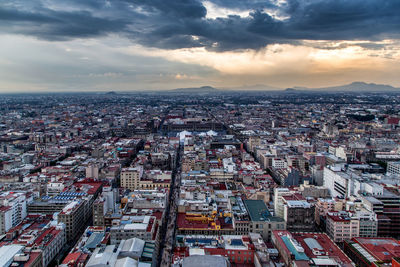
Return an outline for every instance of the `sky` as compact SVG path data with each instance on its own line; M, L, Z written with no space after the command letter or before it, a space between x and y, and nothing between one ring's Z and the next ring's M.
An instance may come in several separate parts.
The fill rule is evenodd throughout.
M256 85L267 85L272 88L303 87L323 87L347 84L356 81L384 84L400 87L400 0L209 0L205 1L197 0L8 0L0 2L0 92L90 91L108 91L153 90L203 86L208 85L220 88L241 88Z

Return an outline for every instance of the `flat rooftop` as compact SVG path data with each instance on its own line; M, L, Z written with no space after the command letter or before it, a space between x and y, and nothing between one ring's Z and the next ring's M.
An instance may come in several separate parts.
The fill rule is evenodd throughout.
M321 258L326 259L326 264L334 262L334 261L340 265L338 266L345 266L347 267L354 266L352 260L324 233L306 233L302 232L296 233L291 233L285 230L276 230L272 232L276 238L277 237L278 242L283 243L288 251L295 256L295 260L315 260L319 262ZM290 239L290 235L295 242L293 243ZM296 249L294 243L300 248L301 249Z
M400 257L400 242L392 238L380 238L376 237L368 238L359 237L351 239L353 241L347 242L355 248L362 254L369 259L372 263L374 258L377 261L390 262L392 258L396 257ZM368 258L368 255L373 256Z
M352 262L344 253L339 247L335 245L333 241L324 233L293 233L294 238L302 245L305 250L305 253L311 258L316 258L312 251L314 249L318 249L325 252L329 252L329 257L334 258L341 262L345 264L351 264Z
M254 221L265 221L271 218L272 216L263 200L245 200L243 201L249 214L251 220Z

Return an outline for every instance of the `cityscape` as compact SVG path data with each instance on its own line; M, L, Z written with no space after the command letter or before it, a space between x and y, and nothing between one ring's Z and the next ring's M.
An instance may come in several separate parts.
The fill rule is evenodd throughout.
M400 0L2 0L0 4L0 267L400 267Z
M212 91L208 90L195 95L191 89L160 93L133 93L31 94L3 95L1 99L0 128L0 175L1 179L0 210L1 232L0 263L4 266L288 266L398 266L400 254L400 175L399 123L400 93L300 92L289 90L278 92L236 92Z

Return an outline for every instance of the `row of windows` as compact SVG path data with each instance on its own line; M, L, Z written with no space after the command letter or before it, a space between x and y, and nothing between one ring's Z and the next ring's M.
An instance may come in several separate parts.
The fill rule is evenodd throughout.
M241 254L245 255L249 254L247 255L252 255L252 254L251 252L243 251L243 254L242 251L229 251L228 249L227 254L236 254L241 255Z
M244 257L243 259L244 263L252 263L252 259L250 258ZM231 256L233 257L230 257L230 261L235 262L236 262L236 260L235 256ZM241 262L242 258L241 257L237 257L237 262Z

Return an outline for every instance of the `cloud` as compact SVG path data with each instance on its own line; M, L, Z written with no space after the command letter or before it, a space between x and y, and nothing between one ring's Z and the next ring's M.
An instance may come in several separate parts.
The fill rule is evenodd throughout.
M52 40L66 40L76 38L84 38L100 36L117 31L123 31L128 22L118 18L103 18L94 16L93 14L87 11L78 11L72 12L58 11L42 8L38 11L34 12L30 11L22 11L14 9L6 9L0 7L0 29L4 32L31 35L41 39Z
M176 80L201 80L201 77L194 75L188 75L184 73L182 74L183 73L178 73L174 76Z
M66 90L79 91L102 90L130 90L159 89L183 87L189 87L198 82L199 86L204 85L204 80L210 80L216 71L210 68L188 63L172 62L161 57L149 57L140 53L142 48L136 47L137 54L129 54L123 50L128 41L116 35L94 39L62 41L46 41L27 36L15 35L1 35L0 62L0 91L48 91ZM175 80L176 73L186 75L187 79ZM199 77L198 81L194 77Z
M212 2L208 1L204 1L203 4L206 7L207 11L206 18L211 19L222 18L226 18L230 16L235 15L241 17L248 17L250 13L250 9L238 9L237 7L233 9L216 5Z
M243 1L217 0L200 1L196 0L116 0L112 1L78 0L15 0L0 4L0 28L1 32L29 35L48 40L64 40L102 36L113 33L128 37L134 42L147 46L168 49L202 47L214 51L224 51L242 49L258 49L270 44L297 44L303 40L369 40L373 41L399 37L400 11L400 2L391 0L291 0L287 1L275 0L265 1L247 0ZM208 12L214 12L212 16L207 16Z

